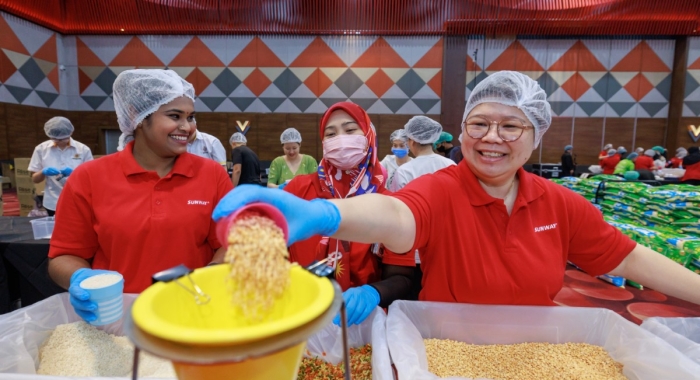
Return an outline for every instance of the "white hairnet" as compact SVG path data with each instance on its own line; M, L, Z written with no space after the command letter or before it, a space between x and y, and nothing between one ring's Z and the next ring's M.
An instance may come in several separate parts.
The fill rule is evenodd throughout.
M182 78L175 72L171 70L153 69L135 69L124 71L117 76L113 85L113 98L119 126L122 133L120 137L118 150L122 150L127 143L132 140L135 129L145 118L152 114L161 106L170 102L179 97L185 96L194 101L195 95L193 86Z
M676 157L679 158L683 158L687 156L688 154L687 150L685 148L681 147L676 150Z
M404 129L398 129L391 133L390 138L390 142L392 142L397 139L402 141L405 143L407 143L408 138Z
M229 142L230 144L235 142L236 143L247 143L247 139L246 139L245 135L239 132L236 132L230 137Z
M70 137L74 131L74 128L70 120L64 117L57 116L50 119L45 123L44 128L46 134L49 138L61 140Z
M535 129L535 136L533 149L537 147L543 135L551 125L552 115L551 107L547 100L547 94L536 81L521 73L513 71L500 71L489 76L476 85L466 104L462 121L465 121L470 112L479 104L492 102L516 107L522 111Z
M421 144L431 144L438 140L442 131L442 126L436 121L425 116L413 116L404 127L405 132L408 138L413 140Z
M302 142L302 138L300 132L294 128L289 128L285 130L282 133L280 138L281 144L290 143L300 143Z
M608 150L613 148L613 145L608 143L608 144L605 145L603 149L604 150Z
M649 149L650 150L646 150L644 153L645 156L652 157L652 158L656 155L656 151Z

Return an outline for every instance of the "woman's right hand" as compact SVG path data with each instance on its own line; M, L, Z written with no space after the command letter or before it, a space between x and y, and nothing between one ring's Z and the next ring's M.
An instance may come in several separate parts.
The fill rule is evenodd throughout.
M214 210L212 217L216 221L226 217L242 207L252 203L259 202L269 204L279 209L285 217L288 224L289 232L288 245L303 240L315 235L331 236L338 230L341 218L338 208L328 200L320 199L308 201L286 192L275 189L265 188L255 185L239 185L221 199Z

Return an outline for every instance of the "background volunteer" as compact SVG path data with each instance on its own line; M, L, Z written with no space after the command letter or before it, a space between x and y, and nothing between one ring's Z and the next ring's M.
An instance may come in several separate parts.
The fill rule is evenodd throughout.
M300 175L311 174L316 172L318 165L317 161L311 156L299 153L302 140L301 134L294 128L288 128L280 135L280 141L283 147L284 155L276 158L272 162L269 169L267 187L281 189L296 176Z
M59 286L68 289L72 306L83 319L94 320L95 303L90 301L88 293L79 286L82 280L101 273L118 272L124 276L124 293L139 293L151 285L151 277L154 273L182 264L192 268L202 267L211 262L222 262L225 250L216 238L215 225L210 216L215 204L232 186L226 173L216 162L187 153L186 148L189 136L194 130L194 88L172 70L126 70L119 74L113 85L113 94L118 123L122 133L118 152L80 166L71 176L58 203L58 211L49 251L49 275Z
M390 187L391 191L395 192L401 189L414 179L426 174L430 174L449 166L455 165L454 161L433 152L433 145L438 139L442 132L442 126L436 121L424 116L413 116L404 127L408 140L408 146L415 159L397 169Z
M28 168L31 173L33 183L39 183L46 180L42 206L47 210L49 216L54 216L58 200L68 178L77 166L93 159L91 151L87 146L71 138L74 128L70 120L64 117L53 117L44 124L44 131L50 139L38 145L34 150Z
M409 151L407 143L408 143L408 137L407 137L404 129L398 129L391 133L390 137L392 155L386 155L381 162L382 167L384 167L387 172L386 186L388 189L393 181L394 175L397 169L402 165L414 159L408 155Z
M290 243L316 233L361 242L379 241L393 252L412 252L420 247L424 275L420 300L429 301L492 304L537 305L554 305L553 298L562 289L565 267L569 260L593 276L609 273L627 278L672 296L700 304L700 277L664 256L634 242L603 220L599 211L583 197L566 188L524 171L522 166L530 157L551 124L551 109L545 92L537 82L521 73L502 71L491 75L475 86L466 104L463 120L463 163L414 180L401 191L390 196L375 194L350 199L308 202L280 192L255 192L250 187L237 189L226 195L215 209L213 217L218 219L251 202L267 202L280 209L287 219L290 229ZM386 305L410 291L414 261L411 254L397 254L387 251L383 258L386 279L369 287L368 293L376 292L347 307L364 310Z
M261 176L260 163L259 158L251 149L246 146L247 142L247 138L240 132L236 132L231 137L229 141L232 148L231 154L233 167L231 178L234 187L243 184L250 184L261 185L260 174Z
M187 152L195 155L213 160L226 168L226 153L223 145L219 139L212 135L199 131L195 129L191 136L188 144L187 145ZM196 120L194 125L196 129Z

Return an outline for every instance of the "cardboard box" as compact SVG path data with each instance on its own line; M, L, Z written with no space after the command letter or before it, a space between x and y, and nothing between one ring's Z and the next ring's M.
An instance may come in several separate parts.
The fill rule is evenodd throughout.
M3 216L4 214L4 204L2 200L0 198L0 216Z
M21 176L28 177L30 176L30 173L28 169L30 158L15 158L14 163L15 161L15 176L16 178Z
M9 183L11 188L13 188L16 186L15 181L15 175L12 164L8 162L3 162L5 163L0 164L0 167L2 171L3 181L3 183Z
M42 196L45 190L45 185L46 181L43 181L39 183L34 183L35 193Z
M31 177L18 176L16 179L16 186L18 189L21 188L31 188L33 189L35 187Z
M30 205L21 203L20 206L20 216L28 216L29 213L33 210L34 206L33 204Z

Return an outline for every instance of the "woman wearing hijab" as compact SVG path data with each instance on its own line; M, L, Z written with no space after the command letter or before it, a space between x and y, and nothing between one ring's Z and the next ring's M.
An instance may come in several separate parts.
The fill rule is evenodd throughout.
M320 125L324 155L318 166L316 173L296 177L283 190L306 200L323 199L345 199L373 193L387 193L384 183L385 179L382 174L377 158L376 135L368 115L361 107L353 103L343 102L332 105L323 115ZM289 247L291 260L306 266L315 260L330 258L329 265L335 269L335 277L343 290L380 280L380 263L378 245L352 242L342 239L335 239L323 234L317 234L307 239L299 241Z
M213 262L222 262L226 250L216 238L215 225L210 216L214 206L232 187L227 174L217 162L187 153L189 137L195 132L194 87L170 70L126 70L117 77L113 86L113 96L118 123L121 131L119 152L81 165L73 172L59 200L56 220L49 253L49 276L60 286L70 291L70 301L78 315L88 321L94 321L96 305L79 285L82 280L100 274L117 272L124 276L124 293L139 293L149 286L154 273L182 264L192 268L202 267Z
M362 242L380 242L389 249L383 257L383 282L370 284L377 297L365 297L361 303L348 304L349 313L389 303L410 293L415 265L414 250L420 249L423 271L422 288L419 299L425 301L489 304L554 306L554 297L562 289L567 260L593 275L610 274L622 276L666 294L700 305L700 277L657 252L636 243L604 221L599 211L587 200L562 186L524 171L522 167L530 158L551 123L551 109L545 92L536 81L519 72L503 71L488 76L475 87L467 102L462 123L464 160L460 164L446 168L432 175L417 178L400 191L389 195L373 194L361 197L310 202L277 192L256 192L249 188L236 189L223 198L212 216L218 219L251 202L266 202L279 208L287 218L290 228L290 241L315 234Z

